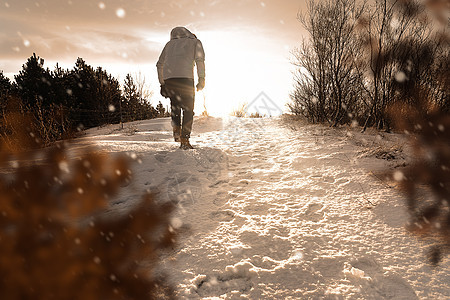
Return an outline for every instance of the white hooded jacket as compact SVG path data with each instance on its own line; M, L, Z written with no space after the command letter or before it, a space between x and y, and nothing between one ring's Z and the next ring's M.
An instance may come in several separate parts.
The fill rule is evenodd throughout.
M165 46L158 60L157 65L158 76L160 84L164 84L165 79L176 78L194 78L194 66L197 65L197 74L199 78L205 78L205 53L201 41L187 29L183 27L176 27L171 32L171 39Z

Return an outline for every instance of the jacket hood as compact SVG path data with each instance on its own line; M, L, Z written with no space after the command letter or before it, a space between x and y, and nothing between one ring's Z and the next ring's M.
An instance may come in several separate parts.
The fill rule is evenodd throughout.
M177 27L171 30L171 40L175 39L186 38L196 38L194 34L184 27Z

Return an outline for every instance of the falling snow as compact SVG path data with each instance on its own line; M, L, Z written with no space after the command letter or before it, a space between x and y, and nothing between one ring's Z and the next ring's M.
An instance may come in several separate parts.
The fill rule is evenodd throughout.
M402 181L404 178L404 176L403 172L399 171L396 171L393 176L394 180L398 181Z
M68 161L61 161L59 164L59 169L64 172L67 173L69 173L69 166L67 162Z
M401 83L405 82L407 78L405 73L402 71L400 71L395 74L395 80L400 83Z
M125 18L126 14L126 11L122 8L118 8L116 11L116 16L120 18Z

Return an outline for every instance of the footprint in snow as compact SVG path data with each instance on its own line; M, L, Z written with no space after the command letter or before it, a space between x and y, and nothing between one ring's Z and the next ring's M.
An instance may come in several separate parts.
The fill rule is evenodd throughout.
M239 239L243 244L253 246L249 249L247 249L242 253L245 255L252 258L252 263L260 267L259 263L263 260L267 260L270 262L279 261L283 261L289 258L289 252L292 247L291 241L277 237L272 236L268 235L262 235L256 232L252 231L244 231L240 234ZM277 229L271 229L272 232Z
M344 264L343 258L335 257L319 257L312 260L311 266L314 270L319 272L322 277L326 280L332 280L338 278L342 275L342 271Z
M227 266L225 270L214 276L207 276L203 275L197 276L196 280L194 280L194 291L201 297L210 297L227 294L236 291L241 293L245 293L251 290L253 286L252 279L257 273L251 268L255 267L249 262L242 261L233 265Z
M167 151L164 151L160 152L154 156L156 160L162 163L167 163L168 159L167 155L168 153Z
M229 180L225 179L227 180L219 180L209 186L209 188L217 188L224 185L229 183Z
M414 291L406 279L395 273L390 271L385 271L374 259L368 258L361 258L348 263L346 263L344 269L344 273L354 285L360 287L361 293L363 297L371 298L388 299L412 300L418 298Z
M210 214L210 218L214 220L216 220L220 222L229 222L233 220L235 216L235 212L234 212L231 210L222 210L224 211L219 211L213 212Z
M173 177L168 177L164 180L167 184L166 192L169 200L176 204L195 204L196 200L200 198L203 192L201 182L197 177L192 175L188 173L181 173L176 175Z
M330 176L324 176L323 178L323 182L331 184L334 184L335 182L335 178Z
M242 186L246 186L249 185L250 182L247 180L241 180L237 183Z
M324 215L324 211L322 210L324 206L322 204L316 203L310 203L307 208L304 214L306 220L317 222L323 219Z

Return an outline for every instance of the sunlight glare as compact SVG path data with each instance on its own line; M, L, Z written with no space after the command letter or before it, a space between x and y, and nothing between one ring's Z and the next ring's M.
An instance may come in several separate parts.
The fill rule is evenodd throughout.
M214 116L226 116L243 103L251 103L262 91L272 95L274 102L278 103L282 110L287 99L286 90L286 84L290 84L291 78L287 56L285 60L273 59L280 56L280 48L285 46L274 43L267 43L267 38L252 34L227 31L199 31L198 35L202 42L206 53L206 87L203 94L197 93L195 113L199 115L204 111L203 102L205 102L208 113Z

